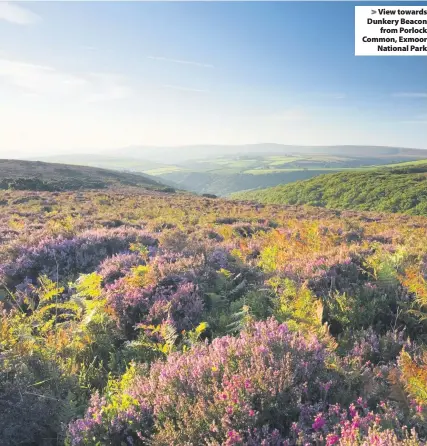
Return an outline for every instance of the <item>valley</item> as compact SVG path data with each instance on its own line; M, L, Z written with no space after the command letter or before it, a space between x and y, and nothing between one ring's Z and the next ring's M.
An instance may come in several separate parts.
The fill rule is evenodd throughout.
M323 174L350 170L371 169L376 166L427 159L427 151L392 147L348 146L288 146L277 144L260 144L243 146L192 146L169 148L156 148L137 147L121 150L121 156L116 153L109 155L62 155L37 158L45 161L92 166L130 172L141 172L171 186L197 193L208 193L223 196L249 189L259 189L311 178ZM164 164L166 158L171 164Z

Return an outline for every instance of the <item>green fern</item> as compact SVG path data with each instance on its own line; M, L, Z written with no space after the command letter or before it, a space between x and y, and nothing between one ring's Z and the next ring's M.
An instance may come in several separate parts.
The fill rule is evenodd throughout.
M231 315L231 320L233 321L226 326L226 332L229 334L235 334L243 330L252 319L250 312L250 308L246 305L244 305L241 310Z
M81 275L77 281L76 285L76 289L78 296L87 297L95 299L100 297L101 293L102 276L94 272L90 274L85 275Z

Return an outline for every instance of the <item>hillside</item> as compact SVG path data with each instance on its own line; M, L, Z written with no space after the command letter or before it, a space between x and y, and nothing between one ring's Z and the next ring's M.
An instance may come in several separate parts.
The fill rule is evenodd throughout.
M255 188L263 188L310 178L320 175L326 172L338 172L340 169L323 169L303 169L299 169L278 171L259 171L259 173L222 173L200 172L188 172L184 171L180 172L167 173L156 176L163 182L177 185L179 188L199 193L210 193L224 197L239 191Z
M142 172L168 167L170 166L160 163L159 163L137 157L112 156L97 154L82 154L60 154L40 157L28 158L29 161L41 161L45 162L84 166L96 167L100 168L125 171Z
M124 186L64 192L0 190L0 446L185 445L352 445L426 446L427 412L426 299L427 218L393 214L342 212L316 208L262 205L181 194L169 194ZM54 165L38 166L45 179L61 173Z
M61 164L36 161L10 160L0 160L0 189L12 189L58 191L84 189L100 189L115 186L134 186L152 189L160 189L166 187L159 182L142 174L120 172L92 167Z
M234 194L231 198L238 199L254 200L262 203L318 206L335 209L346 209L393 212L404 213L414 215L427 215L427 163L406 163L396 167L385 167L367 171L344 172L319 176L308 180L282 185L267 189L251 191Z

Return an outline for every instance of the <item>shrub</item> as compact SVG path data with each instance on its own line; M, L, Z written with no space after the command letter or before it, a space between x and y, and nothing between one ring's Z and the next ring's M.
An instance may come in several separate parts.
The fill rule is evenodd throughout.
M87 231L71 239L66 239L62 237L52 238L45 238L34 244L18 247L18 252L15 259L2 266L0 273L3 279L15 285L27 278L34 280L40 275L45 275L54 280L61 280L75 276L79 273L88 273L93 271L103 259L128 249L131 243L139 242L149 246L157 243L155 238L144 231L132 229L118 228Z
M124 276L130 272L132 268L141 265L145 265L146 262L142 256L137 253L121 253L105 259L98 267L97 271L102 277L105 284L112 283L119 278Z
M200 345L183 354L171 354L165 362L158 362L153 365L148 375L136 376L123 391L125 396L133 401L131 407L136 410L140 407L148 407L154 419L154 428L150 442L159 445L206 444L240 444L227 442L230 437L240 437L243 441L248 438L248 429L261 428L265 425L279 430L281 435L289 433L292 422L298 418L298 407L301 402L310 403L321 398L319 387L314 378L328 380L329 373L325 365L325 348L314 339L306 340L298 334L292 333L286 327L271 319L265 322L253 323L236 338L227 336L215 339L211 345ZM120 439L126 444L126 435L137 441L139 431L144 434L144 425L128 422ZM77 421L70 429L71 441L78 440L81 436L78 426L81 421ZM97 414L104 413L97 405L89 409L90 418L97 419ZM90 431L96 442L101 440L95 428Z

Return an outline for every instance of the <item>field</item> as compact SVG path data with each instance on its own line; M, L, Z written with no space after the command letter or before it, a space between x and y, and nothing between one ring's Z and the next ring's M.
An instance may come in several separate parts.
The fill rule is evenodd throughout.
M185 193L168 193L141 186L125 186L119 183L98 189L52 191L0 190L0 271L1 289L0 338L0 446L28 445L113 446L119 445L298 446L426 445L427 434L427 355L426 351L427 285L427 219L423 217L258 204L201 197Z

